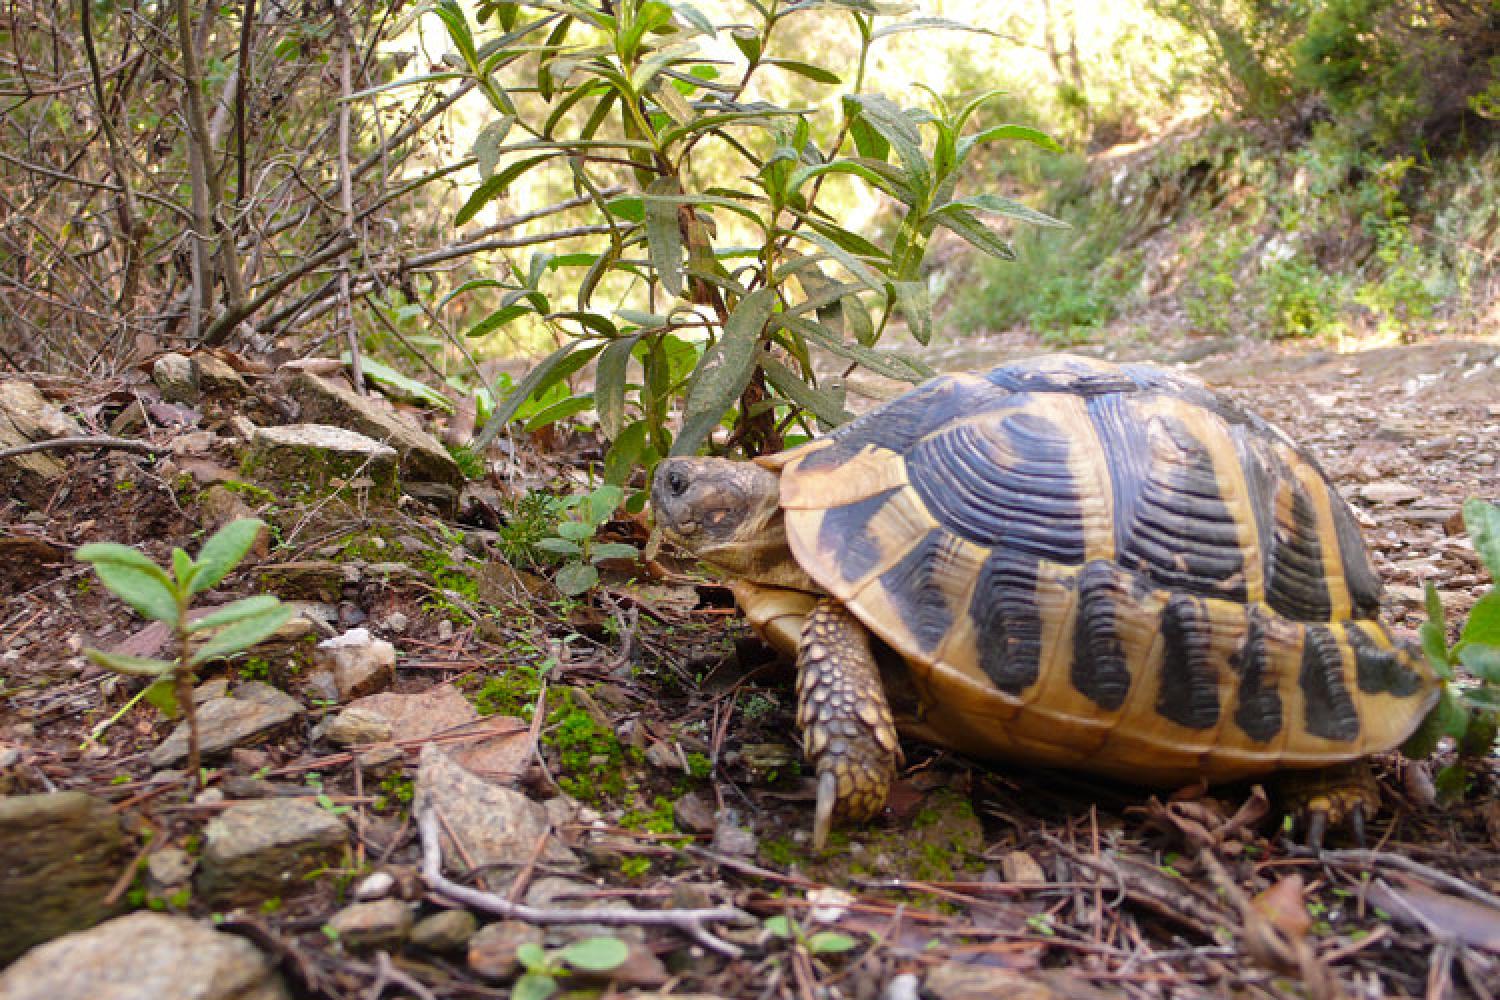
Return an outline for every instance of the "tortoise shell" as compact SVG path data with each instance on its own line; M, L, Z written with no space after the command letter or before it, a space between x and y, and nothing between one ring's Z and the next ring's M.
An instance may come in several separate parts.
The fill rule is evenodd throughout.
M1393 640L1376 618L1381 589L1349 509L1313 460L1275 428L1187 378L1146 365L1115 365L1080 357L1051 356L972 375L943 376L810 444L763 461L781 472L780 496L792 552L804 570L907 661L922 707L918 730L961 751L1085 769L1148 783L1227 780L1281 769L1323 766L1395 747L1419 724L1436 697L1437 681L1421 657Z

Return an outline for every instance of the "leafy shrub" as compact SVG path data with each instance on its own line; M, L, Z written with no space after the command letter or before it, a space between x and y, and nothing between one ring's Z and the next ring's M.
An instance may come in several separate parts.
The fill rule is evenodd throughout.
M481 337L528 317L560 345L497 405L477 443L481 449L525 406L593 362L594 391L561 399L531 424L594 409L610 445L605 478L618 486L634 468L667 454L696 452L726 423L725 446L749 453L777 447L789 428L839 424L846 416L840 391L816 382L819 356L915 383L930 374L921 364L873 347L898 320L923 344L931 334L931 305L920 271L933 230L945 227L994 257L1012 257L1011 247L982 220L986 215L1046 225L1054 221L1007 198L956 192L965 161L981 145L1010 139L1056 148L1050 139L1030 126L1000 125L965 134L971 118L993 92L954 107L932 94L927 107L904 107L864 89L869 53L886 36L933 26L958 27L940 19L894 20L906 5L834 0L755 4L752 23L718 26L689 4L626 0L605 7L576 0L486 3L473 23L455 0L439 0L436 7L456 51L444 75L485 95L493 115L474 146L481 182L454 219L463 226L530 172L548 166L564 170L604 227L589 249L563 254L540 252L502 277L471 279L447 297L498 292L498 306L467 331ZM836 69L780 56L775 42L797 28L789 23L817 9L849 17L860 41L855 66ZM824 207L826 186L849 183L890 201L899 217L889 238L879 241L849 229ZM819 106L793 109L744 98L754 77L786 72L841 92L836 128ZM581 272L575 302L555 302L552 275ZM704 43L726 36L742 60L730 66ZM559 231L538 235L539 244L571 237ZM683 421L674 436L668 416L680 407ZM626 188L619 196L602 194L610 182Z

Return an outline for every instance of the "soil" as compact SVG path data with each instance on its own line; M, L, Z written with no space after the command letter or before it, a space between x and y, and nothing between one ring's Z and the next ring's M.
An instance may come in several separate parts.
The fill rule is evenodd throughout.
M526 717L536 678L546 676L548 719L520 788L534 799L558 801L559 839L586 859L582 873L527 857L489 879L515 900L551 873L575 879L593 902L628 902L640 909L733 904L752 920L710 927L738 956L721 955L675 930L648 928L643 939L671 976L641 986L730 997L899 997L910 972L936 997L1494 996L1500 978L1500 769L1493 758L1471 766L1462 798L1439 799L1431 781L1452 755L1417 764L1392 755L1375 761L1385 809L1369 823L1367 849L1305 850L1257 788L1185 789L1170 797L1084 777L983 765L913 744L886 814L867 827L844 830L821 856L808 847L812 792L797 763L789 672L746 632L725 589L666 556L650 564L652 579L620 566L588 600L560 601L540 577L517 573L467 592L453 580L481 578L496 536L418 511L271 503L249 502L280 529L280 547L264 563L405 557L422 571L383 582L354 582L320 595L337 629L365 623L397 644L399 693L453 681L482 707ZM125 714L99 743L80 748L91 729L120 709L137 686L84 660L83 648L151 643L140 621L67 556L80 544L106 540L137 544L158 560L201 539L200 495L214 455L177 456L175 474L135 454L70 453L68 474L40 515L0 505L0 747L20 754L0 776L10 794L80 788L110 801L151 844L195 847L205 821L259 781L275 795L331 796L355 833L347 865L281 900L235 915L223 925L275 953L299 996L372 996L393 982L369 956L341 947L319 930L344 903L345 889L380 869L410 888L423 858L408 800L419 746L383 774L315 740L320 702L297 729L211 764L209 794L191 798L182 775L160 781L145 757L173 725L144 703ZM1489 586L1458 516L1466 497L1500 498L1500 341L1440 341L1346 354L1256 341L1169 344L1195 373L1278 424L1315 455L1353 505L1388 591L1388 620L1411 630L1423 623L1422 586L1435 585L1454 624ZM409 947L391 960L432 997L506 996L512 983ZM305 642L214 667L206 678L269 679L297 693L305 671ZM521 447L508 461L529 481L555 481L589 440ZM1039 351L1036 342L1010 335L935 353L940 368L972 367ZM82 414L104 413L122 389L48 384L47 391ZM645 522L627 517L607 524L601 538L644 543ZM262 567L227 580L222 597L245 596L272 576ZM150 906L142 877L121 873L131 902ZM206 903L179 898L154 904L206 916ZM406 897L433 913L432 897L413 887ZM581 744L563 739L568 727L590 730Z

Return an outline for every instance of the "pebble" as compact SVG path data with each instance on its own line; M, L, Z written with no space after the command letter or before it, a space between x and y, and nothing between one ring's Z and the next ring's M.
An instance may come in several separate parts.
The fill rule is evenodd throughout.
M478 921L472 912L460 909L444 911L428 916L417 923L412 931L410 940L413 946L438 954L450 954L463 951L478 930Z
M337 934L337 939L347 950L391 949L398 947L406 941L412 929L413 919L411 908L400 900L386 899L373 902L359 902L345 908L331 918L326 926Z
M361 881L354 891L355 899L364 902L379 900L388 896L395 885L395 878L387 872L376 872Z

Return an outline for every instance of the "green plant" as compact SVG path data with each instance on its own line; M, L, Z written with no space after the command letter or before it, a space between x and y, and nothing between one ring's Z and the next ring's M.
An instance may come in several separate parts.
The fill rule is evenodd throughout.
M794 942L794 946L813 956L847 952L857 947L857 941L849 935L834 931L818 931L810 934L793 918L783 915L777 915L766 919L762 927L776 937Z
M1448 798L1461 798L1468 780L1467 760L1492 756L1500 726L1500 589L1492 586L1471 609L1460 630L1459 639L1450 646L1447 641L1447 618L1439 594L1429 581L1425 590L1428 619L1420 629L1423 651L1444 684L1440 700L1402 751L1416 760L1432 755L1443 736L1454 738L1459 760L1439 771L1437 787ZM1464 523L1479 557L1493 581L1500 578L1500 506L1478 499L1469 499L1463 506ZM1462 666L1473 678L1474 684L1456 684L1457 666Z
M556 536L539 539L535 544L538 549L563 557L566 561L556 574L553 582L564 595L571 597L585 593L598 584L600 578L597 564L608 559L635 559L640 555L637 547L628 543L595 541L599 529L613 514L623 500L623 491L617 486L605 483L589 493L569 498L564 504L570 515L555 526Z
M137 550L115 543L95 543L78 548L74 558L90 563L104 585L143 616L172 625L177 654L169 660L85 649L85 655L94 663L122 674L150 678L152 682L89 738L93 739L143 697L171 717L181 710L188 724L188 766L194 784L201 782L200 742L192 691L198 667L209 661L239 653L266 639L291 618L292 611L270 595L259 595L237 601L195 620L189 615L192 598L215 586L244 559L265 524L257 519L240 519L225 526L204 543L195 560L179 547L172 550L170 571L162 568Z
M917 382L931 374L921 363L872 349L898 316L921 344L932 335L931 302L921 271L930 237L941 226L998 258L1013 252L982 215L1051 226L1056 221L1005 197L956 194L966 159L981 145L1011 139L1056 149L1053 140L1028 125L998 125L964 134L973 114L997 93L982 94L954 109L934 93L925 108L904 107L864 89L872 48L887 36L928 27L962 27L939 19L892 20L908 5L825 0L754 2L752 21L718 26L689 4L628 0L605 6L574 0L481 3L477 26L455 0L439 0L435 8L457 53L447 77L478 88L494 112L473 148L482 181L454 218L462 227L530 172L551 166L593 203L598 222L590 249L564 254L538 253L500 278L476 278L454 289L440 304L482 290L499 295L498 306L466 330L476 338L523 320L561 345L499 402L475 445L484 448L529 400L538 400L591 361L597 364L593 391L565 396L530 420L528 427L594 410L607 440L606 480L619 486L635 467L702 448L729 415L726 446L750 453L777 447L791 425L838 424L847 418L841 390L816 382L815 351L902 380ZM849 17L860 43L853 68L839 71L779 54L789 21L818 9ZM899 219L884 240L849 230L827 206L829 192L844 184L868 187L899 204ZM782 73L841 90L842 101L791 108L746 98L759 76ZM583 270L574 302L557 303L551 277L561 269ZM714 43L726 34L739 58L731 63ZM684 418L675 436L667 427L668 414L680 405ZM575 230L539 234L539 242L580 236ZM607 198L602 192L610 181L624 181L626 192ZM388 86L432 82L427 75Z
M512 1000L546 1000L559 990L559 980L579 972L592 973L606 973L621 966L629 955L629 946L616 937L600 936L579 940L549 952L534 941L518 946L516 957L525 970L512 987Z

